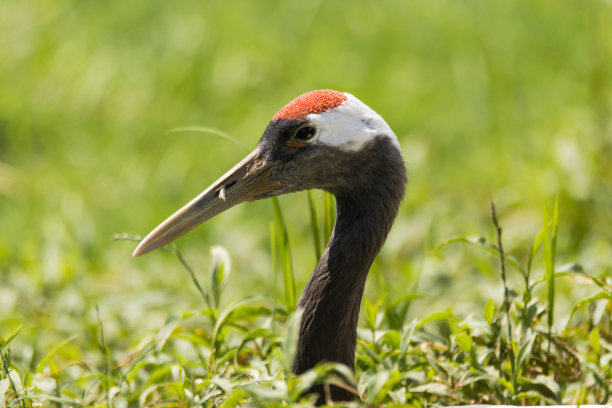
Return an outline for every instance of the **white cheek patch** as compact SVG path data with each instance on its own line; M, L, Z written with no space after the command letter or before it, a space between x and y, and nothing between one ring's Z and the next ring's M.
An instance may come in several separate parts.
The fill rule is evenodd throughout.
M319 130L316 138L318 143L331 146L339 147L345 150L358 151L367 143L377 136L387 136L399 149L399 144L394 133L381 116L351 94L345 93L347 99L339 106L325 112L307 115L307 120Z

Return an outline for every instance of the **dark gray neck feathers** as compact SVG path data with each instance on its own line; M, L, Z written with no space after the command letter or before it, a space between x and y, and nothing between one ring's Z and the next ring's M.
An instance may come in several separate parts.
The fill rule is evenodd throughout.
M359 180L349 188L345 186L331 191L336 196L337 212L335 225L326 249L306 286L298 305L303 311L294 371L301 374L321 361L339 362L354 369L357 324L360 306L366 280L371 265L386 239L404 194L406 182L406 170L399 150L387 137L379 137L372 141L369 146L355 153L355 162L360 164L355 169L355 178ZM356 397L347 391L336 387L331 387L332 400L350 400ZM322 389L313 391L321 393Z

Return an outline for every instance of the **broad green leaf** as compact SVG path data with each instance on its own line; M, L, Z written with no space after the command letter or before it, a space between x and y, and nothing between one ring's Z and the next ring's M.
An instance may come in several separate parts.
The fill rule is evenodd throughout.
M373 331L377 329L381 319L382 315L379 318L379 308L382 302L381 299L375 303L371 303L368 299L365 299L364 304L364 314L367 325L369 329Z
M4 378L6 379L0 380L0 406L4 406L5 408L7 405L6 396L7 390L8 392L10 386L10 382L9 378Z
M489 299L485 305L484 310L484 315L485 319L490 326L493 322L495 315L495 306L493 300L494 299Z
M445 385L440 383L436 383L432 382L433 383L429 383L409 388L411 392L420 393L426 392L432 394L442 396L447 396L452 394L452 391Z
M418 329L425 325L425 324L429 323L433 321L444 321L455 322L458 320L451 311L440 312L434 313L423 319L417 324L415 328Z
M473 343L470 335L464 331L461 332L455 335L455 341L462 349L468 353L470 353L471 352Z
M557 394L557 393L551 390L550 386L546 384L541 381L535 380L530 380L523 377L519 385L520 392L531 391L535 391L543 397L557 403L561 403Z
M588 336L591 347L596 355L599 355L601 348L601 346L599 328L594 328L589 334L589 336Z
M384 371L379 371L374 375L370 379L367 384L363 392L365 402L371 402L369 403L375 402L378 395L380 391L384 386L387 381L391 376L391 372L387 370L382 370Z
M400 333L395 330L391 330L386 332L381 336L380 341L387 345L392 349L394 350L400 348L401 343L402 339Z
M525 361L529 361L528 360L531 354L532 348L536 337L536 333L531 333L527 338L521 345L517 353L516 358L516 368L519 373Z

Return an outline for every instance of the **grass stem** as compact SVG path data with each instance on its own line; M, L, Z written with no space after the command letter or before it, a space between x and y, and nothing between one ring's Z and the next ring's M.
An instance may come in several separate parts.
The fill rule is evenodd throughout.
M311 219L311 227L315 252L316 260L320 259L322 247L321 242L321 237L315 202L314 191L310 189L307 193Z
M274 207L275 221L278 231L277 237L278 249L277 253L280 259L280 264L282 268L284 282L285 298L288 306L291 308L295 307L296 303L296 296L295 279L292 260L291 248L287 228L277 196L271 199Z
M514 347L513 344L511 319L510 314L510 309L509 290L506 279L505 260L505 256L502 243L502 229L498 221L494 202L491 199L491 217L496 230L497 244L500 257L500 272L504 287L504 308L506 316L509 342L510 346L509 350L511 366L512 376L513 392L516 397L517 394L517 375L515 363Z
M111 397L110 392L110 380L109 375L108 354L108 350L105 343L103 326L100 314L99 305L95 304L100 334L100 340L101 350L103 354L104 358L104 384L106 395L106 407L110 408L110 401Z

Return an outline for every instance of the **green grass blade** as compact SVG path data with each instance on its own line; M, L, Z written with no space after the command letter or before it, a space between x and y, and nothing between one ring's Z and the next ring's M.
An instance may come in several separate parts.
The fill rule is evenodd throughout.
M211 340L212 347L216 349L220 337L221 331L228 320L231 320L231 315L242 311L242 309L246 309L251 303L259 302L265 298L262 296L254 296L243 300L232 305L221 312L216 324L213 329Z
M516 357L516 368L519 373L522 368L524 363L528 360L531 354L534 342L536 338L536 333L534 332L529 335L523 342L518 351Z
M290 319L287 325L283 351L284 351L284 368L286 375L290 374L293 369L294 361L297 350L298 338L300 324L303 310L299 308Z
M168 340L172 335L180 322L179 318L173 316L168 319L165 324L158 332L155 341L155 348L157 352L161 352Z
M578 310L586 305L601 299L607 299L608 301L612 301L612 293L609 293L602 291L579 301L575 303L571 310L566 326L566 330L569 326L569 324L575 314Z
M6 340L0 338L0 351L6 346L10 345L10 344L17 336L21 330L23 325L19 325L9 336Z
M545 231L545 227L539 231L535 238L528 257L528 261L526 271L526 279L528 283L531 271L533 260L535 256L539 250L541 246Z
M68 399L64 398L57 397L52 395L40 395L35 399L43 399L52 402L56 403L59 406L66 406L78 408L84 407L85 406L75 401L72 401Z
M273 278L273 283L272 288L274 296L275 307L274 308L274 314L272 322L272 331L276 332L276 319L278 296L278 267L277 246L276 229L275 224L272 220L269 225L270 235L270 244L272 264Z
M412 299L415 299L419 297L418 294L419 287L425 268L427 260L427 255L431 252L430 244L433 221L431 221L428 226L424 239L423 246L423 254L418 267L416 276L415 276L411 286L409 292L412 297L413 298L406 303L406 308L403 314L402 320L402 324L409 311L412 304Z
M428 323L435 321L442 321L455 322L459 319L450 311L445 311L441 312L437 312L433 313L426 317L422 319L415 325L415 329L419 329Z
M7 378L14 393L22 408L26 408L25 401L21 395L20 396L20 391L22 391L22 381L20 377L16 371L10 369L11 365L12 355L10 349L6 352L0 350L0 361L2 362L3 372L4 376Z
M296 294L295 281L290 244L287 230L278 199L274 196L272 200L274 208L275 222L278 233L278 253L282 270L284 283L284 290L285 300L288 306L295 307L296 303Z
M213 320L213 325L215 322L216 314L216 310L213 309L212 301L209 296L204 290L198 279L194 270L187 262L178 249L175 244L171 246L164 246L162 249L167 251L175 255L179 260L181 264L188 272L195 286L209 308L213 310L214 313L211 315Z
M435 255L448 245L458 243L462 243L475 246L497 256L501 256L499 249L496 245L488 241L483 237L477 236L479 237L456 237L445 241L441 243L432 250L430 254ZM507 254L503 254L504 262L506 262L517 269L525 276L526 274L525 269L522 264L518 261L516 257Z
M324 238L327 239L331 236L331 232L332 232L335 220L335 202L333 197L330 193L324 192L324 210L323 208L324 216Z
M73 336L61 343L55 347L48 353L44 356L38 364L35 370L35 372L40 372L49 362L54 355L61 349L66 345L74 340L74 339L78 336L74 335Z
M226 133L217 129L212 128L208 127L198 126L185 126L181 127L174 128L166 132L166 134L181 132L194 132L207 133L222 137L223 138L230 141L243 149L248 152L250 150L245 145L233 137Z
M314 190L309 190L307 193L310 212L310 221L311 228L316 259L320 259L322 251L321 239L319 227L319 223L317 215L314 194Z
M104 390L106 394L106 403L108 408L110 408L111 404L110 378L109 357L109 350L106 345L104 335L104 331L99 308L97 304L95 304L99 328L100 342L100 348L102 353L104 357L103 362L104 370L103 374L104 378Z
M551 334L554 320L555 285L555 271L554 267L555 261L556 239L558 224L558 198L557 196L551 215L547 210L545 215L544 242L544 260L547 300L547 322L549 339ZM549 343L549 353L550 351L550 341Z
M504 308L507 322L508 340L510 344L509 355L511 365L512 381L512 387L515 398L518 392L517 379L517 372L514 348L514 344L512 332L512 322L510 314L510 309L511 305L509 293L509 288L507 283L505 262L506 260L505 252L503 248L502 232L502 228L499 223L496 212L496 208L494 203L491 199L491 216L496 232L497 248L500 258L500 274L502 279L504 290Z

